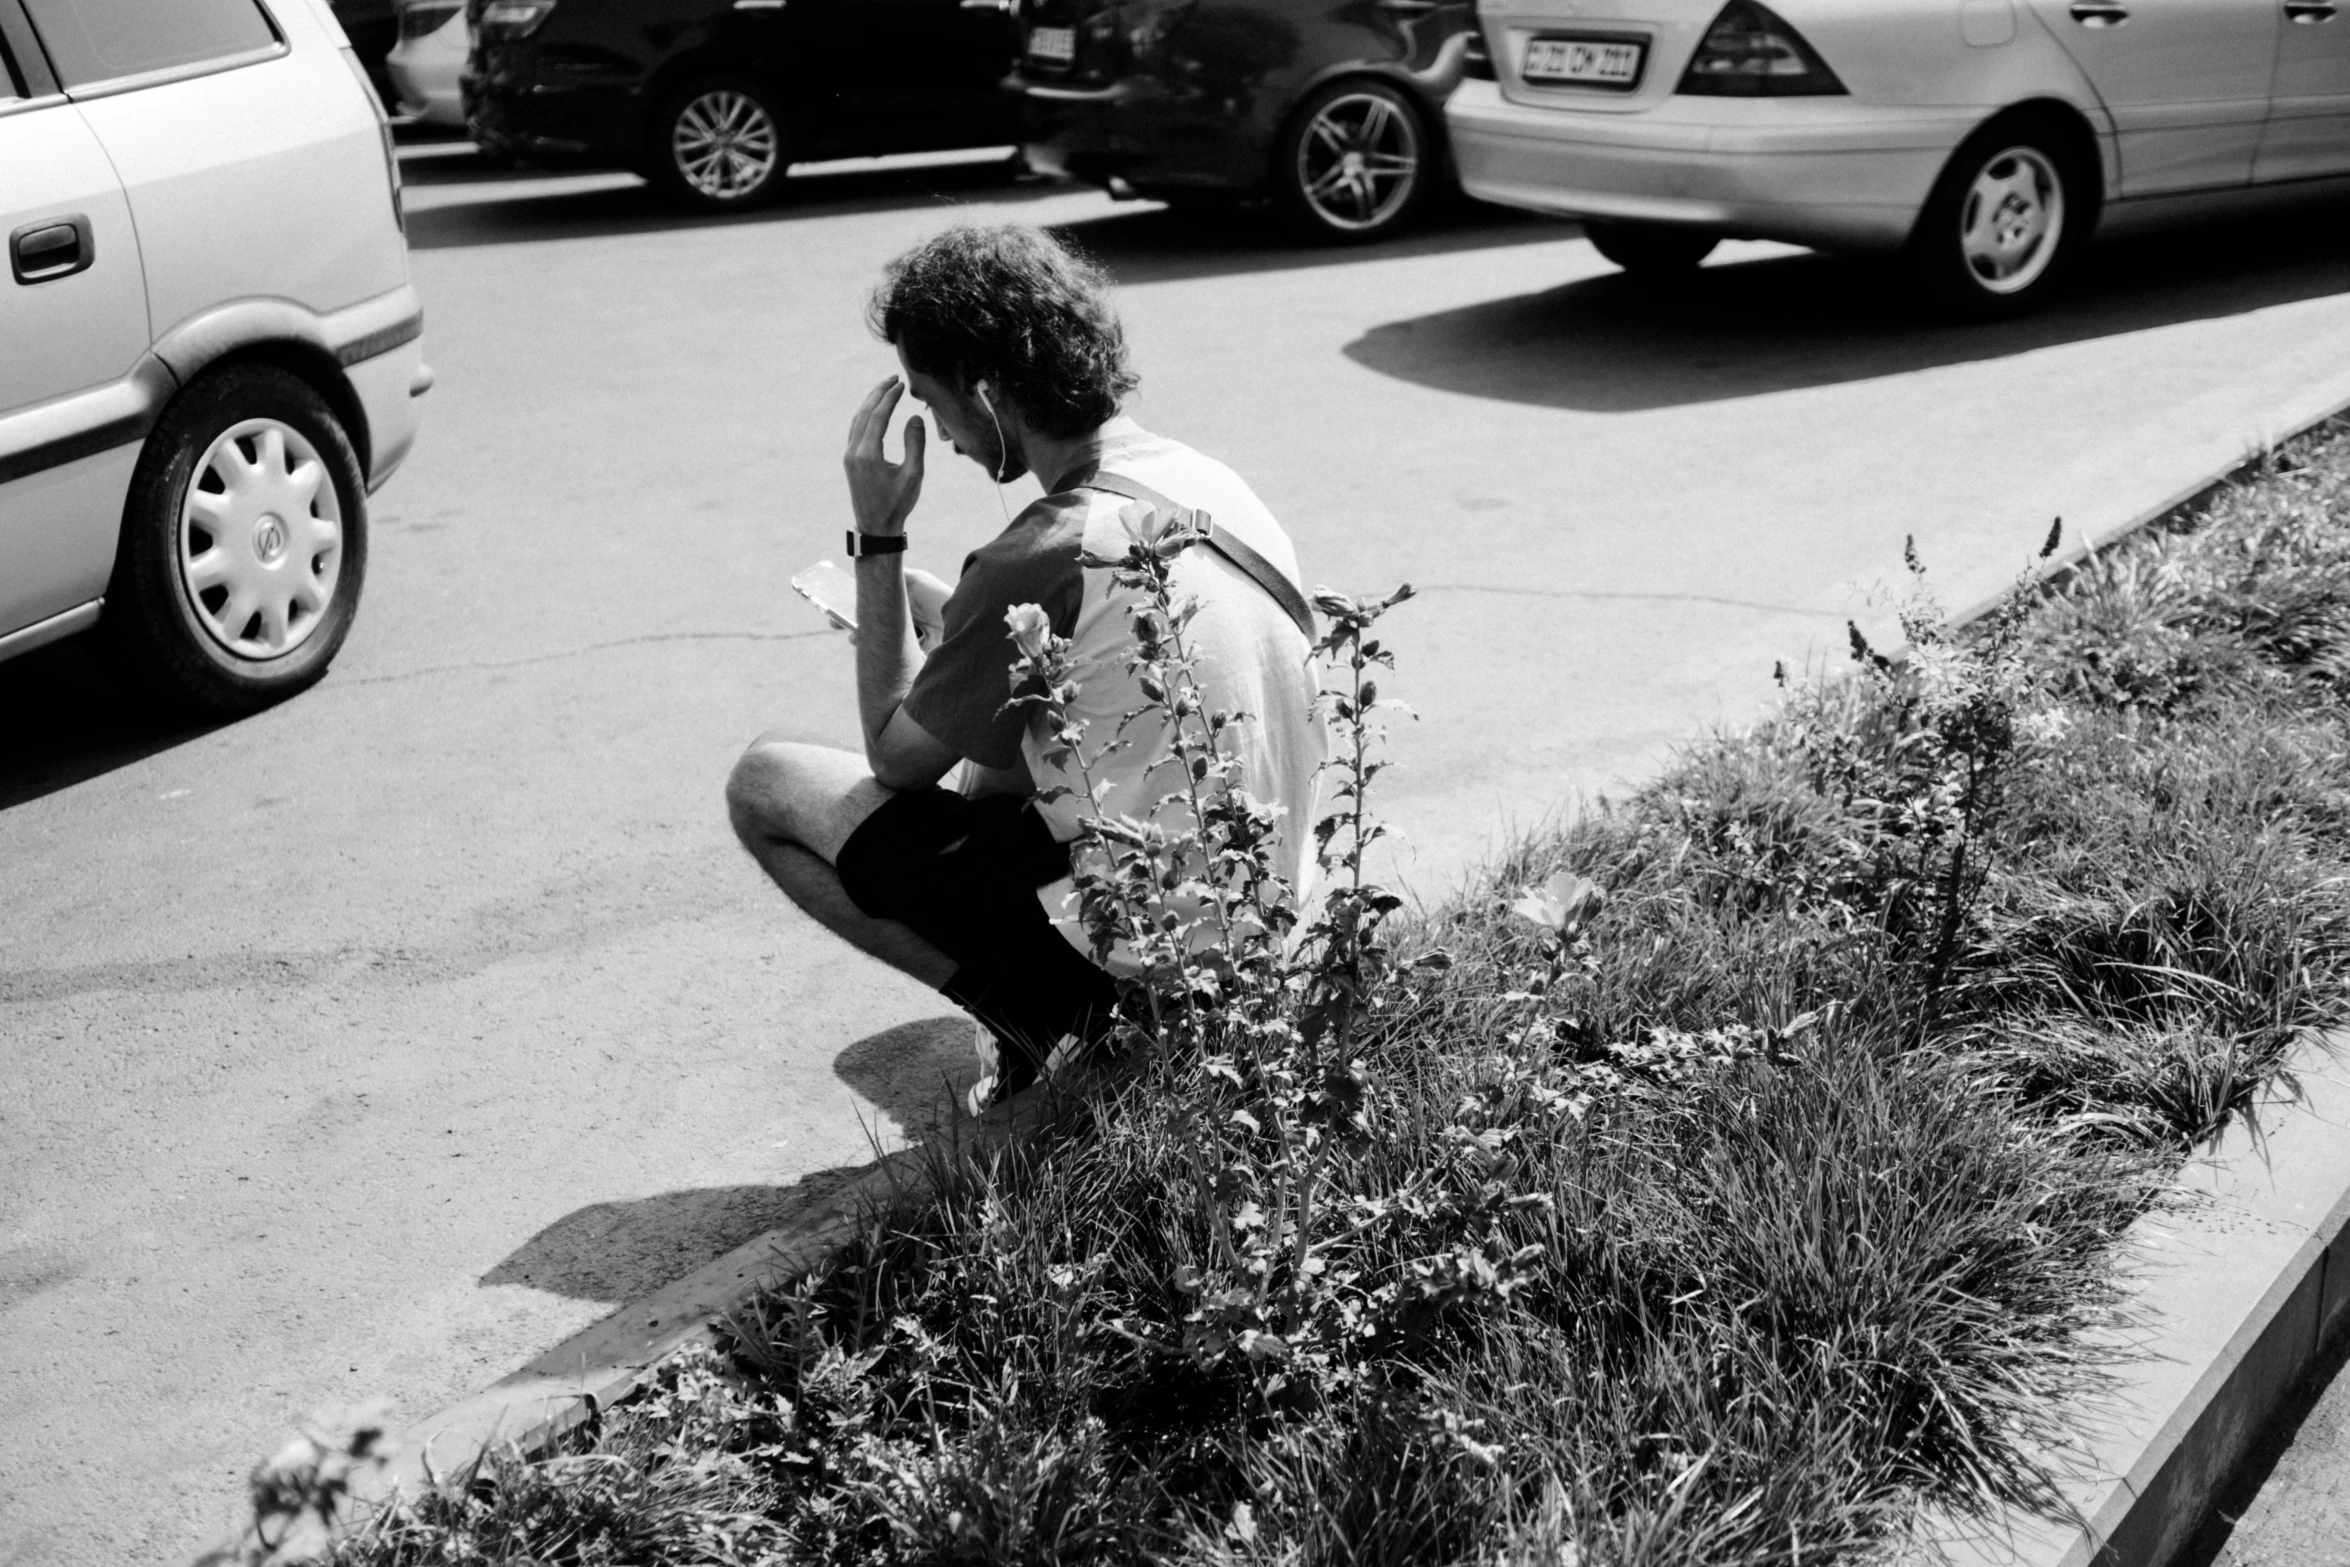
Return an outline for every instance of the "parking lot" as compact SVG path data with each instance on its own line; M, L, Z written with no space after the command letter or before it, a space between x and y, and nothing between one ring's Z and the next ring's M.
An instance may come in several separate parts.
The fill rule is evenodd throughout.
M2075 293L2028 320L1974 329L1924 325L1869 266L1762 244L1729 244L1685 284L1637 285L1600 260L1572 226L1462 206L1419 234L1355 250L1300 250L1245 215L1207 219L1012 175L997 155L802 171L779 207L722 222L678 216L626 175L516 176L442 142L407 149L409 236L437 384L415 456L373 503L373 552L359 624L324 685L251 720L188 730L130 717L74 642L0 666L0 1043L12 1088L0 1112L0 1475L0 1564L184 1560L231 1521L242 1476L305 1410L380 1395L413 1420L770 1223L842 1170L929 1123L967 1061L968 1029L940 999L818 937L734 847L718 797L734 754L764 728L853 736L850 648L787 589L792 571L840 550L846 418L892 358L863 327L862 297L886 259L952 219L1053 224L1115 272L1143 380L1137 416L1235 466L1291 528L1310 584L1423 591L1391 624L1407 702L1384 808L1401 836L1390 871L1424 899L1444 896L1515 828L1641 778L1683 735L1757 713L1774 667L1840 658L1847 616L1881 627L1909 534L1955 608L2010 578L2058 515L2073 539L2122 525L2350 393L2350 263L2334 213L2097 249ZM934 460L911 558L948 576L1004 519L976 466Z

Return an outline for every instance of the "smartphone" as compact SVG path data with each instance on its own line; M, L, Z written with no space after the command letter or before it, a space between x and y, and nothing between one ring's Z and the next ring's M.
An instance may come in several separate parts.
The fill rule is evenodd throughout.
M821 612L834 627L845 630L855 630L855 577L829 560L822 560L791 578L791 587Z

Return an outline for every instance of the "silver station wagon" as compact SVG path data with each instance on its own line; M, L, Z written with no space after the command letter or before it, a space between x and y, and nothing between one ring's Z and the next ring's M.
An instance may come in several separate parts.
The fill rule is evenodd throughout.
M1628 270L1692 268L1722 236L1768 238L1833 249L1904 253L1925 285L1961 315L2011 315L2042 299L2089 237L2350 189L2350 20L2332 0L1773 0L1480 0L1485 59L1446 105L1463 186L1487 201L1588 219L1594 245Z
M422 314L409 277L393 150L381 107L324 0L0 0L0 231L9 252L0 283L0 660L90 627L158 689L190 706L233 714L277 701L320 678L350 627L365 573L367 496L408 454L430 377L421 360Z

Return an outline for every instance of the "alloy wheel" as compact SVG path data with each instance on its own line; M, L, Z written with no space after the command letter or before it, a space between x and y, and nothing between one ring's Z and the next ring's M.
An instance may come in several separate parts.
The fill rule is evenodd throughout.
M720 87L701 92L680 110L671 133L671 153L678 174L691 190L710 201L739 202L759 192L774 173L781 153L781 138L772 115L755 97L736 89Z
M1424 158L1419 129L1409 114L1385 95L1366 91L1340 94L1322 105L1307 124L1297 146L1297 187L1315 216L1334 229L1356 232L1377 228L1393 220L1410 201L1417 188Z
M317 449L297 428L273 418L255 418L234 423L213 441L195 468L180 510L177 552L181 579L196 620L215 642L240 658L276 659L300 646L322 623L340 577L344 540L338 492Z
M2053 265L2063 238L2066 212L2063 180L2052 160L2037 148L2017 145L1984 161L1965 197L1959 213L1959 239L1963 264L1981 289L1995 295L2013 295L2030 288Z

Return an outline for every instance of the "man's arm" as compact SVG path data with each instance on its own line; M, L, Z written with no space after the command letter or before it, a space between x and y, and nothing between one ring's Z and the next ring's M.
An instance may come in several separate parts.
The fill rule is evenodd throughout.
M933 784L961 758L902 711L902 703L923 661L908 606L902 552L858 557L855 568L857 603L856 661L860 719L868 764L877 782L900 791ZM901 537L922 485L925 429L918 413L905 426L903 462L892 464L883 456L882 441L904 386L894 375L869 394L853 422L845 462L857 530L868 535Z

